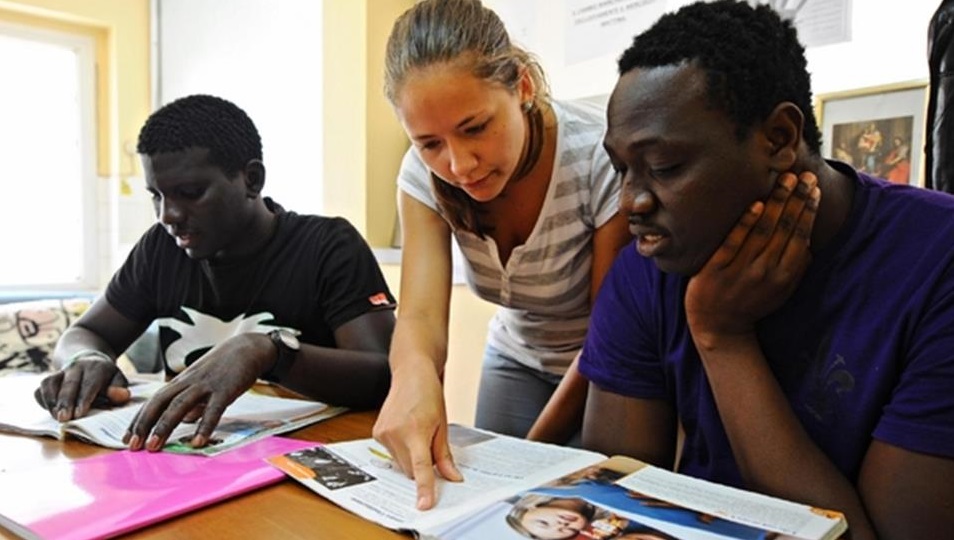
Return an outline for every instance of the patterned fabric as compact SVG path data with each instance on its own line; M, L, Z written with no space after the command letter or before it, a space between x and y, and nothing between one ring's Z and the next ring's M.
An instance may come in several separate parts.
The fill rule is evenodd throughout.
M465 259L467 284L480 297L501 307L490 323L488 344L533 369L562 374L582 345L588 325L589 315L593 233L618 211L620 183L601 145L605 126L603 109L591 102L553 102L558 124L558 137L554 169L540 216L525 244L514 248L505 268L501 263L496 243L489 237L483 240L474 234L458 231L453 232ZM439 212L431 187L429 173L415 150L411 148L404 158L398 180L401 190Z
M0 304L0 376L16 373L37 373L50 371L52 365L51 356L57 341L62 334L90 306L91 300L84 298L42 300L5 304Z

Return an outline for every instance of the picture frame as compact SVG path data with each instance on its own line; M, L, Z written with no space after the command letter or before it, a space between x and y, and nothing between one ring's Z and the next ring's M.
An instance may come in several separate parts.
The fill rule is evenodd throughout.
M845 162L862 172L897 183L924 186L924 142L928 84L926 79L817 95L815 102L815 113L822 136L821 152L823 157Z

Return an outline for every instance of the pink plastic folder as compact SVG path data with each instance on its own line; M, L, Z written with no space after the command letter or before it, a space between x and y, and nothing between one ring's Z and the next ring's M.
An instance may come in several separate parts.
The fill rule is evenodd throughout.
M70 462L64 461L41 467L0 472L0 524L25 538L76 540L112 537L281 480L285 475L264 461L268 457L312 446L317 443L272 436L213 457L159 453L119 451Z

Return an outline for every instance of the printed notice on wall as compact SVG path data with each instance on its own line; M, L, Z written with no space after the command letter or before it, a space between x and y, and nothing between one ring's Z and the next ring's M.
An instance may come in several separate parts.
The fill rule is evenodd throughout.
M851 41L851 0L760 0L760 2L771 6L785 18L792 20L798 32L799 40L807 47L812 47Z
M567 0L566 7L566 64L570 65L607 55L618 56L631 44L634 36L650 27L666 11L666 0Z
M690 1L688 0L591 0L566 0L566 41L565 62L569 65L608 55L616 58L631 44L634 36L649 28L667 11L677 9ZM768 4L786 18L792 20L798 31L800 41L807 47L812 47L851 41L851 0L749 0L755 3Z

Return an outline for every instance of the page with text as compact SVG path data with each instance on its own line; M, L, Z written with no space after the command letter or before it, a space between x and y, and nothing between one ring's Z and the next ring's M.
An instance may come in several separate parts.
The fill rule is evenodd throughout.
M269 459L271 463L316 492L355 514L389 528L422 531L479 509L514 493L602 460L604 456L598 453L517 439L452 424L449 429L449 438L456 463L465 480L459 483L438 480L438 502L434 508L423 512L416 509L416 484L400 471L382 446L370 439L338 443L301 450Z

